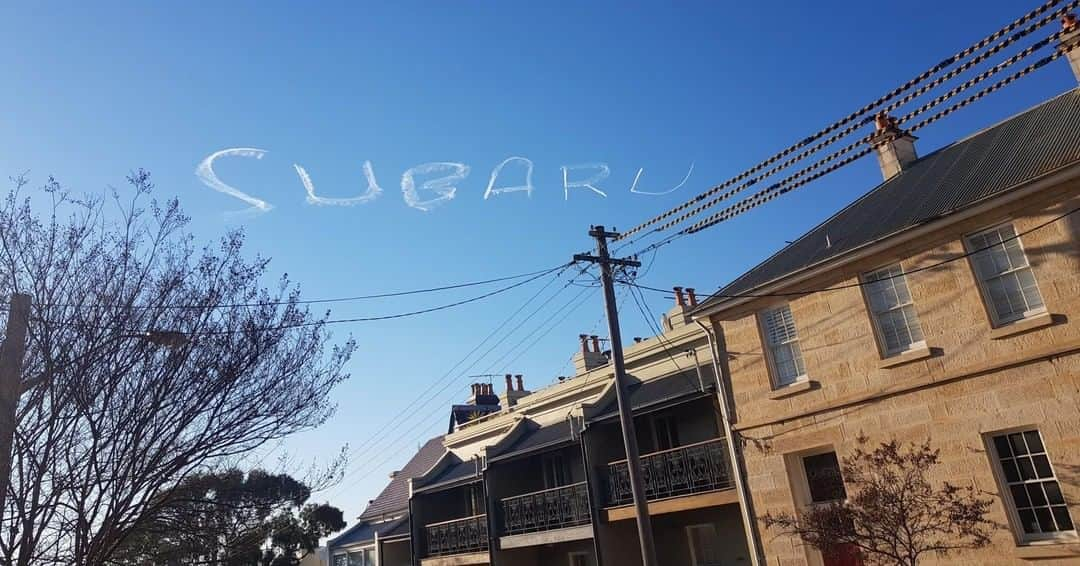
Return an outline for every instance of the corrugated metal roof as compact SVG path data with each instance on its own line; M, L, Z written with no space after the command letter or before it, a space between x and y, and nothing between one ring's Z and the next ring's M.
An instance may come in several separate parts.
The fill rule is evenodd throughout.
M730 295L745 293L794 273L838 257L862 246L955 212L1080 160L1080 90L1074 89L976 134L941 149L911 164L907 170L877 187L722 289L719 294ZM702 309L726 299L719 297L702 304Z
M530 429L525 432L512 444L492 459L502 459L517 456L546 447L566 443L572 440L570 424L567 419L547 426L540 426L534 422L529 425Z
M439 436L431 439L425 443L375 499L371 501L359 518L362 519L374 517L384 514L401 511L408 508L408 480L430 469L444 453L445 449L442 443L443 437Z

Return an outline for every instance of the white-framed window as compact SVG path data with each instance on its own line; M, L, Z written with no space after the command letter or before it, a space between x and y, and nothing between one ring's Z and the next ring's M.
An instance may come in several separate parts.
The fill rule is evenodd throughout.
M919 318L914 306L903 269L900 264L893 264L863 275L864 291L882 350L886 358L906 351L926 346Z
M805 379L806 375L796 325L789 305L784 305L763 311L760 315L762 330L767 348L767 355L776 386L781 387Z
M1006 224L966 237L969 249L976 252L970 258L994 324L1003 325L1046 310L1033 273L1018 237L1012 224Z
M592 566L589 553L585 552L571 552L568 554L569 562L569 566Z
M721 547L715 524L709 523L686 526L686 532L693 566L721 566Z
M339 554L334 556L333 566L377 566L374 547L369 547L357 550L350 550L345 554Z
M1024 541L1048 540L1076 536L1075 527L1038 429L1031 428L1002 433L992 433L988 438L998 478L1003 487L1003 494L1010 514L1019 530L1019 536Z

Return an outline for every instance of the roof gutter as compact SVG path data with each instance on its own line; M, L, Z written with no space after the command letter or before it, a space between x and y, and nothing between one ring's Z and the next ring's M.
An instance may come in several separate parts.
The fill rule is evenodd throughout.
M760 297L749 296L780 292L796 284L881 252L888 248L902 244L952 224L958 223L998 207L1021 199L1042 190L1080 177L1080 161L1078 161L985 198L961 210L900 231L887 235L814 265L806 267L748 290L736 297L722 298L715 302L707 302L690 314L693 320L697 320L739 307Z

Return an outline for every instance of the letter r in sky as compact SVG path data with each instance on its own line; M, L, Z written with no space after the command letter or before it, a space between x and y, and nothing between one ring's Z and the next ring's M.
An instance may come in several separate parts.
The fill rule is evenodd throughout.
M606 163L592 163L567 166L562 166L563 179L564 185L564 197L568 201L570 188L587 188L603 197L607 197L606 193L594 185L610 175L610 169ZM584 180L570 181L569 171L578 171L592 169L596 171L593 175Z

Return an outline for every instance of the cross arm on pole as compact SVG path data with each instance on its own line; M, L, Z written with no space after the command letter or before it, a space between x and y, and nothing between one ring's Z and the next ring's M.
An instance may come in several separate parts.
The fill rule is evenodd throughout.
M640 261L614 258L601 258L601 257L588 254L575 254L572 258L576 261L584 261L592 263L606 263L611 265L615 265L635 267L640 267L641 265Z

